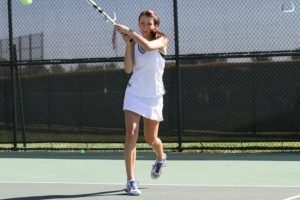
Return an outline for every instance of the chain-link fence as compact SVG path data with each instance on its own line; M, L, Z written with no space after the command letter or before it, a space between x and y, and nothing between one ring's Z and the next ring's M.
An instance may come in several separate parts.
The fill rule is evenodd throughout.
M117 0L113 1L99 1L108 14L117 13L117 22L124 23L138 32L138 16L141 10L150 9L156 10L161 19L161 29L170 39L164 81L167 93L164 97L164 120L160 126L160 135L164 142L166 148L183 150L188 149L257 149L261 148L274 149L295 150L300 148L300 92L300 68L299 11L300 3L294 1L295 11L285 10L290 8L290 1L277 0L273 1L255 1L235 0L231 1L211 0L172 0L156 1L136 0L132 1ZM123 58L125 47L119 35L113 45L113 28L84 0L35 0L31 6L24 6L17 0L0 1L0 65L0 149L23 149L24 147L34 149L79 148L102 149L122 149L124 137L124 118L122 110L123 97L129 76L123 72ZM143 139L141 134L139 148L150 148L143 145Z

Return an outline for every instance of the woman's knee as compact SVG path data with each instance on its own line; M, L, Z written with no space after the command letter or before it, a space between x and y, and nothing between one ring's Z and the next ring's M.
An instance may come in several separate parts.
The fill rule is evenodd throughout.
M126 130L126 138L136 138L138 134L138 131L133 129L134 130Z
M126 129L125 142L128 143L135 144L138 138L138 134L139 130L138 131L138 126L131 126L133 127L128 127L130 128Z
M152 146L155 145L157 138L153 137L145 136L145 141L148 145Z

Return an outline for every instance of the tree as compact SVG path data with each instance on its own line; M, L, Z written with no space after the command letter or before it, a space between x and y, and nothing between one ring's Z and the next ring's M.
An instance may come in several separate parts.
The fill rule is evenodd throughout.
M52 73L58 74L59 73L65 73L66 71L66 70L62 65L58 64L55 64L50 67Z
M103 70L105 67L104 66L99 64L100 65L93 65L90 67L92 71L96 71Z
M8 66L0 66L0 78L5 78L10 77L10 67ZM9 61L2 58L0 58L0 62L7 62Z
M219 63L225 63L227 62L227 58L204 58L202 59L198 58L196 59L192 59L180 60L180 64L189 65L197 65L202 64Z
M272 61L272 58L270 57L253 57L252 60L254 62L265 62Z
M28 76L33 76L45 74L49 74L49 69L48 69L43 65L27 65L25 66L20 69L20 73L23 75Z
M116 69L119 67L114 63L110 63L105 65L105 69L111 70L112 69Z
M291 56L291 59L294 60L300 60L300 56L298 56L294 55L296 56ZM300 51L300 48L297 48L294 50L299 51Z
M90 69L87 64L83 63L80 64L76 67L74 71L77 72L83 72L90 71Z

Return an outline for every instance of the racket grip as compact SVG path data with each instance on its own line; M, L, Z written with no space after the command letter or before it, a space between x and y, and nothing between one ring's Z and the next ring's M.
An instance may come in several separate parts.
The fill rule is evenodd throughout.
M120 33L124 36L126 36L128 34ZM131 42L133 42L133 39L128 40Z

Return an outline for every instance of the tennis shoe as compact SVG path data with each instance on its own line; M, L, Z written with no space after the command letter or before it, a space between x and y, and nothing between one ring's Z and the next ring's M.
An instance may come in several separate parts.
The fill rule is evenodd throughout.
M134 180L129 181L127 182L125 191L126 191L128 195L137 196L141 195L142 191L141 193L141 190L138 189L137 182Z
M162 173L164 167L166 167L166 164L167 156L164 152L164 159L160 161L155 160L157 161L155 163L152 167L151 173L151 177L152 179L156 179L160 177Z

